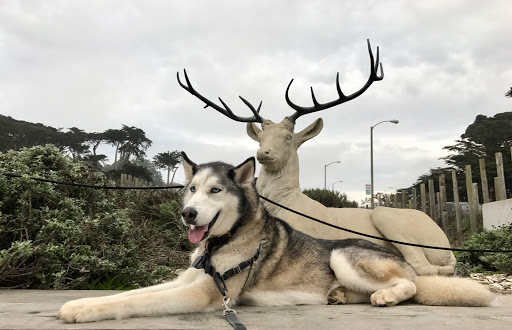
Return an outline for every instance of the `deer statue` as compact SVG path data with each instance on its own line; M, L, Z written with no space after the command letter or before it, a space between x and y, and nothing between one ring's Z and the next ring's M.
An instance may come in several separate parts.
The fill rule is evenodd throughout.
M367 40L371 66L370 77L364 86L356 92L347 96L342 92L339 82L339 72L335 78L339 99L323 104L318 102L311 87L313 106L307 107L298 106L291 101L288 94L293 78L286 89L285 98L288 104L295 112L277 124L260 116L261 101L257 109L240 95L241 100L248 106L253 115L249 117L236 116L223 100L219 98L221 105L217 105L200 94L193 88L185 70L186 84L182 83L178 72L177 76L179 84L190 93L205 103L207 107L211 107L234 121L247 123L247 134L261 145L256 156L262 167L256 183L260 195L289 208L340 227L387 239L417 244L450 248L448 238L437 224L423 212L412 209L397 209L385 207L378 207L373 210L356 208L328 208L304 195L301 191L299 181L299 166L298 149L302 144L318 135L324 126L321 117L301 131L294 133L295 121L301 116L330 108L351 100L363 94L373 82L383 80L383 70L379 60L379 47L375 62L369 40ZM409 262L419 275L453 275L456 261L452 251L430 249L397 244L375 239L367 239L400 253ZM296 229L315 237L326 239L342 239L362 236L329 227L310 220L265 201L265 206L271 214L284 220ZM376 72L380 65L380 75ZM261 124L261 130L256 124Z

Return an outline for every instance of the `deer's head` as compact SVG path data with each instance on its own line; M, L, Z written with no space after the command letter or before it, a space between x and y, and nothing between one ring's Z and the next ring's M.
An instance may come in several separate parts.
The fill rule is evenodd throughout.
M265 168L269 172L278 172L287 164L290 159L297 158L297 150L303 143L319 134L323 127L323 122L320 117L310 125L298 133L294 133L294 123L286 118L277 124L270 121L265 121L262 125L262 130L254 123L247 123L247 134L261 145L257 153L257 159Z
M285 98L289 106L295 110L293 114L287 117L277 124L259 115L262 103L256 108L241 96L238 97L249 107L253 115L249 117L242 117L235 115L229 107L219 98L221 106L214 103L197 92L192 86L185 70L184 73L186 85L182 83L177 73L178 82L182 87L205 103L207 107L211 107L233 120L247 123L247 133L251 138L260 143L260 148L257 153L257 158L267 172L278 172L292 159L298 160L297 150L303 143L319 134L323 126L323 122L320 118L298 133L294 132L295 122L300 116L330 108L354 99L364 93L374 81L382 80L384 76L382 66L379 61L379 50L377 46L377 53L375 62L372 52L369 40L367 40L370 58L371 70L370 75L366 83L361 89L350 95L346 96L342 91L339 82L339 72L336 77L337 99L323 104L317 101L312 86L311 91L313 106L307 107L298 106L291 101L288 94L293 78L286 89ZM380 76L376 73L380 65ZM261 123L261 130L256 124Z

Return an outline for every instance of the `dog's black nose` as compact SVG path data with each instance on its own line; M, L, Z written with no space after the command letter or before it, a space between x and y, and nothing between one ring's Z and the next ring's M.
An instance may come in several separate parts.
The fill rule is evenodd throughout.
M185 222L190 223L194 222L197 216L198 212L193 208L188 207L183 210L182 214L181 214Z

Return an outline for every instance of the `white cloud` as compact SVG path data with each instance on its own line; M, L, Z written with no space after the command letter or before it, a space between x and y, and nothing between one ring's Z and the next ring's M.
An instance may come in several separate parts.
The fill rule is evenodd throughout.
M335 75L339 70L343 91L351 93L363 86L370 72L365 39L370 38L374 51L379 46L386 79L375 83L358 99L321 113L300 118L296 129L302 129L319 116L324 117L324 131L300 148L302 187L323 187L323 165L339 158L343 163L329 171L328 182L343 180L338 189L345 191L362 191L369 180L369 127L382 120L399 119L400 125L380 126L375 130L376 190L408 186L431 167L444 165L438 159L446 154L442 147L453 143L478 114L492 115L510 110L510 100L503 96L511 85L512 38L509 29L512 18L509 1L290 1L264 1L252 2L230 1L78 1L1 1L0 7L0 113L19 119L65 128L75 126L91 131L101 131L127 124L142 128L153 142L148 156L170 149L184 150L203 161L222 159L236 163L255 153L258 144L246 137L244 124L232 122L211 109L204 110L200 102L177 85L176 72L186 68L196 89L214 101L220 96L239 114L250 114L238 94L255 104L263 99L262 116L278 121L292 112L284 101L284 93L290 78L295 78L290 95L297 104L311 105L309 86L314 86L317 98L322 102L336 98Z

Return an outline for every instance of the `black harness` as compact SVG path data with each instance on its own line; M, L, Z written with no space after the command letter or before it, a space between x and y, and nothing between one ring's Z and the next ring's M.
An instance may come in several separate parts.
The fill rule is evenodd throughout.
M211 237L206 243L204 254L200 256L192 263L192 267L199 269L204 269L205 273L213 277L213 279L219 291L224 296L223 303L225 308L224 313L229 323L237 330L242 330L247 328L236 317L236 311L228 307L229 299L227 295L228 290L225 281L234 276L241 273L245 269L252 266L257 260L259 256L261 247L261 241L254 256L242 262L233 268L228 270L222 274L216 271L215 267L211 263L212 252L225 244L232 235L232 231L226 234L218 237ZM249 281L252 273L250 273L244 286L242 293Z
M231 232L222 236L212 238L207 242L204 254L200 256L193 262L192 267L199 269L204 269L206 274L212 276L217 287L222 295L226 297L227 288L225 282L227 280L233 276L238 274L248 267L252 266L254 262L258 260L261 246L261 242L254 256L242 262L233 268L221 274L216 271L215 267L211 265L211 256L213 251L226 243L231 236Z

